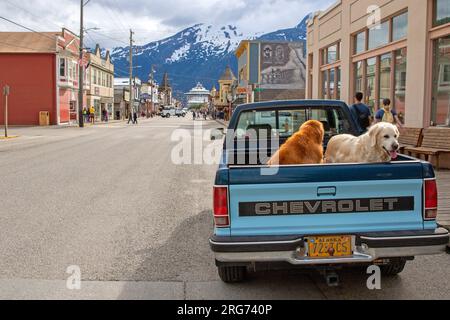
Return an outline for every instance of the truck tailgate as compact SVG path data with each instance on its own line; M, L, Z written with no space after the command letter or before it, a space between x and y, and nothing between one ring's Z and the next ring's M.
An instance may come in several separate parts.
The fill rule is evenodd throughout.
M231 236L336 234L378 231L411 230L420 230L424 228L422 215L423 179L422 165L418 162L405 163L302 166L281 167L276 175L262 177L260 167L243 167L229 168L229 191L231 230Z

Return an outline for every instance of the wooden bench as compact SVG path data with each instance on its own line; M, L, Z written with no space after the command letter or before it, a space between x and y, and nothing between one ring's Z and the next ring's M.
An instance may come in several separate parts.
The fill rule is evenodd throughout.
M423 128L403 128L401 132L399 140L400 148L400 152L403 153L405 149L405 148L409 147L410 148L415 148L421 146L423 136L422 135Z
M421 145L418 147L406 147L405 150L409 155L413 154L418 155L425 155L425 160L429 162L429 156L436 156L436 166L438 170L440 167L440 155L444 153L450 153L450 129L446 128L434 128L424 129L423 132L423 139Z

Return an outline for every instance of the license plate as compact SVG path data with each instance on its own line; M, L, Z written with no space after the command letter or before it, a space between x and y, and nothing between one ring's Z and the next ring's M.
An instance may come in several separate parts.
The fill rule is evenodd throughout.
M345 256L351 256L353 252L352 251L352 236L318 236L314 237L307 237L308 249L308 256L314 258L340 257Z

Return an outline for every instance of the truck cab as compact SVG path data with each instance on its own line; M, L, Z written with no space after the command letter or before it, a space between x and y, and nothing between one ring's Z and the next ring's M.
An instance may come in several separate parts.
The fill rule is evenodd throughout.
M317 120L323 123L325 131L324 148L333 135L346 133L358 136L361 132L347 105L340 101L314 100L266 102L239 106L234 113L227 130L221 163L216 174L214 190L214 232L209 241L221 279L226 282L241 282L250 268L256 270L258 266L279 263L293 267L341 267L349 265L379 265L384 275L394 275L402 271L407 261L413 260L415 256L444 253L449 240L449 232L437 224L437 186L432 164L403 155L388 163L367 163L296 165L270 167L266 165L268 159L307 120Z

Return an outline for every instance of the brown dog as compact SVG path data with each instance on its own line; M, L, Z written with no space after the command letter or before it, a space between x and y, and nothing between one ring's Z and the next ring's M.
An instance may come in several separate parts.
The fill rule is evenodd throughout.
M300 130L287 140L281 147L272 157L269 161L267 165L284 165L307 164L319 164L323 163L323 151L324 129L323 124L320 122L315 120L311 120L306 122L301 126Z

